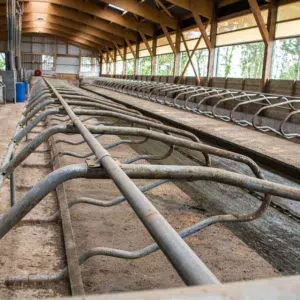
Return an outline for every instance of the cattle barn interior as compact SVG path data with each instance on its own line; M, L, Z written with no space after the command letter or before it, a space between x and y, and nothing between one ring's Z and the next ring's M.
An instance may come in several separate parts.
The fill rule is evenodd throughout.
M152 299L171 300L178 299L267 300L300 299L300 8L300 0L0 0L0 191L0 299L76 299L85 300Z

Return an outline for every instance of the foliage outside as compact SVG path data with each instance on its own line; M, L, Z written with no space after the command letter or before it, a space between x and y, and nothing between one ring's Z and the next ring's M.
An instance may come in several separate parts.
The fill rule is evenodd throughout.
M122 75L123 73L123 64L124 66L123 61L117 61L116 64L116 75Z
M81 72L86 73L91 73L91 75L100 73L99 72L99 63L96 57L81 57L80 70Z
M0 68L1 70L5 70L6 68L5 57L5 53L0 53Z
M54 56L46 55L42 55L42 70L49 71L53 71L54 69Z
M194 55L192 59L192 61L195 67L197 74L198 77L203 77L207 76L208 56L208 51L207 49L203 49L201 50L197 50ZM181 75L185 68L188 61L188 56L187 52L181 52L180 55L180 75ZM190 62L189 65L185 73L185 76L195 76L195 72ZM190 56L192 53L192 51L190 51Z
M277 40L275 43L273 60L272 67L272 79L293 80L300 80L300 38L290 38L292 39Z
M174 71L174 54L169 53L169 54L158 55L156 58L156 74L154 75L161 76L172 76Z
M261 42L257 43L252 43L248 44L236 45L221 47L217 48L216 52L215 73L215 77L225 77L248 78L261 78L262 74L263 61L264 53L264 44Z
M126 63L126 75L134 75L135 71L134 69L135 67L135 60L133 59L129 59L131 60L127 60Z
M151 74L151 64L152 58L150 57L142 57L144 58L139 58L138 73L139 75L150 76Z

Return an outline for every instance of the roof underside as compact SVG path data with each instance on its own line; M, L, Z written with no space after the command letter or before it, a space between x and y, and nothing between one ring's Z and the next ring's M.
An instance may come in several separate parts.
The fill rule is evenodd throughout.
M181 0L78 0L21 0L19 2L24 4L23 26L23 34L47 34L67 39L95 50L107 50L118 46L122 46L126 44L126 40L134 43L141 40L141 34L150 37L161 34L163 25L170 31L175 31L178 25L182 30L186 27L195 25L195 21L193 16L192 11L196 11L204 23L212 18L215 8L217 17L223 17L231 13L237 12L249 9L248 1L242 0L203 0L199 1ZM5 36L6 12L6 0L0 0L0 9L2 28L2 36ZM262 0L259 4L265 4L266 0Z

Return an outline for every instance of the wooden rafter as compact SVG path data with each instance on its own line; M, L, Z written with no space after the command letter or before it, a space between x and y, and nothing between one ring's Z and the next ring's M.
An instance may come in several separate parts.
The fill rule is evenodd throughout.
M218 6L219 8L227 6L241 1L242 0L221 0L218 2Z
M100 30L103 34L107 33L109 35L113 34L118 39L126 37L130 40L135 41L137 38L137 33L131 30L121 28L122 27L112 23L110 25L107 21L100 19L96 19L85 13L58 6L50 3L40 2L30 2L25 4L24 11L24 15L30 14L33 15L50 15L54 17L62 18L65 20L74 21L78 22L78 26L75 27L80 28L84 25L88 28L96 29ZM6 9L5 5L0 5L0 15L6 15ZM6 22L5 17L2 21ZM119 43L117 39L115 41ZM114 40L113 38L110 40Z
M103 2L114 5L134 14L140 16L157 23L162 24L171 28L176 29L177 23L176 25L176 20L175 20L166 14L165 11L160 11L144 2L140 3L138 1L134 0L102 0L102 3Z
M176 51L175 46L169 33L168 30L165 25L161 24L161 27L167 39L169 44L171 47L174 54L176 53Z
M201 15L207 18L211 18L212 16L214 4L214 1L212 0L168 0L168 2L169 2L185 9L193 12L199 15Z
M145 43L147 49L151 57L155 56L154 55L151 48L149 43L145 35L141 32L140 33L140 34L144 43Z
M74 36L58 31L45 28L43 28L40 32L39 34L48 34L48 35L60 37L79 44L89 48L92 48L98 51L99 51L100 47L96 44L84 39ZM36 28L26 28L22 29L22 34L37 34L37 32Z
M73 36L77 36L78 37L89 41L99 45L99 47L107 46L112 47L113 47L113 43L103 40L91 35L63 26L49 23L44 21L40 22L41 21L37 21L35 22L23 22L22 27L25 28L35 28L37 31L41 29L45 28L53 30L60 31L66 34L69 34Z
M262 16L257 0L248 0L249 5L256 21L258 27L260 31L262 37L265 44L269 44L268 43L270 39L268 30Z
M81 0L38 0L38 2L50 3L55 4L74 9L81 12L92 15L92 16L107 20L107 21L118 24L126 28L129 28L135 31L141 31L150 36L153 36L154 32L154 28L151 24L143 23L138 22L135 18L128 16L121 16L118 12L113 9L109 7L105 9L101 8L101 6L94 4L90 2L86 2ZM0 0L0 3L6 4L6 0ZM25 2L31 2L31 0L22 0Z
M174 19L174 17L169 10L162 2L161 0L155 0L156 4L163 9L168 16Z
M125 40L122 38L117 36L89 26L82 26L82 24L77 22L76 20L72 21L68 19L63 18L47 14L31 14L25 13L23 16L23 22L35 22L40 18L44 19L42 21L50 23L63 26L80 31L89 35L92 35L98 38L108 41L109 43L114 42L112 43L117 43L121 45L125 45ZM3 21L6 22L6 20Z

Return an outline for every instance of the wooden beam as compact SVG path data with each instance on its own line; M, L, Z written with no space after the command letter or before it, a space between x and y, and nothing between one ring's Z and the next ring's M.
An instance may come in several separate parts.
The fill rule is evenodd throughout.
M216 10L215 8L210 24L211 24L210 37L211 47L209 50L208 64L207 73L207 80L208 78L207 84L209 85L213 76L214 67L215 59L216 45L217 29L217 25Z
M140 43L137 43L136 46L136 57L134 63L134 75L138 75L138 70L139 64L138 66L139 58L139 49Z
M169 44L171 47L174 54L176 53L176 50L174 44L168 31L168 30L165 25L161 24L161 27L167 39Z
M151 57L153 57L153 53L148 41L145 35L141 32L140 33L140 34L142 38L143 42L144 42Z
M91 49L91 48L96 50L99 51L99 45L98 45L87 40L82 39L75 36L69 35L71 34L66 34L62 32L45 28L44 27L38 35L45 34L50 35L56 37L54 36L60 37L64 39L81 45L86 47L87 48ZM23 29L22 30L22 34L33 34L37 35L37 29L35 28L25 28Z
M127 38L125 39L128 46L131 52L135 59L136 59L136 54L129 40Z
M180 63L180 53L181 35L181 31L178 23L178 27L176 31L175 52L174 65L174 77L178 76L179 75Z
M113 75L112 73L113 76L116 75L116 62L117 52L116 48L114 48L113 57L114 55L113 64Z
M174 19L174 17L166 6L163 4L161 0L155 0L155 1L165 12L168 16Z
M153 40L152 50L153 56L151 58L151 76L154 76L155 75L156 59L157 42L157 37L154 37Z
M192 12L192 13L201 33L201 35L203 38L208 49L211 49L212 47L210 40L207 34L206 29L200 17L197 12L193 11Z
M149 5L145 2L139 3L138 1L134 0L102 0L102 2L106 2L105 3L114 5L134 14L145 18L156 23L163 24L173 29L176 29L176 20L167 15L164 11L161 11L150 5Z
M36 22L36 21L40 22L39 19L42 18L42 21L71 28L85 33L110 42L114 42L124 46L125 42L124 38L119 37L115 35L111 34L93 27L87 26L80 23L75 20L73 21L63 18L52 15L46 14L28 13L24 13L23 18L23 22Z
M41 2L55 4L65 7L71 8L84 13L89 14L95 17L109 21L124 27L129 28L135 31L141 31L149 36L153 36L154 30L153 26L149 24L140 22L133 18L129 16L121 16L118 12L113 9L108 7L109 8L104 9L100 6L96 4L90 2L86 3L85 1L79 0L73 1L75 0L38 0L38 2ZM6 0L0 0L0 3L6 3ZM22 0L25 2L31 2L31 0Z
M118 46L117 43L114 42L115 47L120 56L122 60L124 60L124 56L121 50Z
M104 33L113 34L118 39L126 37L130 40L136 41L137 37L137 33L131 30L127 29L123 29L122 27L112 23L111 24L104 20L100 19L96 19L85 13L66 8L49 3L43 2L30 2L26 4L24 10L24 14L33 14L37 16L44 15L49 15L64 18L64 20L68 20L72 21L77 20L75 21L79 23L79 27L85 26L100 30ZM0 14L4 16L6 15L6 5L0 5ZM6 22L6 18L2 20Z
M269 41L270 37L269 38L269 33L267 29L266 25L263 19L257 0L248 0L249 5L256 21L257 25L259 29L264 42L267 45Z
M212 17L213 9L213 5L214 1L212 0L166 0L169 2L185 9L193 12L199 15L203 16L207 18L211 18Z
M79 37L80 38L87 40L96 44L98 44L99 49L100 48L104 46L106 46L113 47L113 43L106 41L79 31L70 29L70 28L63 26L49 23L42 21L37 21L35 22L24 22L22 25L23 28L34 28L38 31L41 29L45 28L53 30L60 31L64 33Z
M220 0L218 3L218 7L220 8L236 3L242 1L240 0Z

